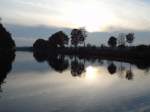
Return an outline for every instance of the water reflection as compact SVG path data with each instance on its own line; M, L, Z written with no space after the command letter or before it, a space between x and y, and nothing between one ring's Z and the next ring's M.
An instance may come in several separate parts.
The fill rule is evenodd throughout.
M75 56L75 60L71 61L71 72L72 76L75 76L73 77L79 76L80 77L85 71L85 67L84 63L83 63L76 59L76 58Z
M7 78L7 83L3 85L3 93L0 94L1 98L0 99L0 112L19 111L56 111L61 111L65 112L80 111L82 110L87 111L99 112L103 111L110 112L106 109L114 109L113 112L122 112L126 106L125 111L130 110L131 106L138 107L143 104L146 106L150 104L150 99L149 95L150 91L150 86L149 88L150 80L149 71L149 67L140 71L135 65L137 64L132 64L116 61L106 60L94 58L92 60L89 58L84 58L76 56L67 56L55 54L43 55L42 53L42 58L34 54L37 58L38 63L35 61L31 53L17 52L17 56L14 64L13 65L13 70ZM4 68L5 64L2 64ZM9 69L12 68L7 66ZM20 108L18 108L18 104Z
M12 67L12 62L14 61L15 57L15 53L13 52L11 53L1 53L0 56L0 92L2 92L2 87L1 87L4 82L4 81L6 78L9 72L11 71Z
M62 55L49 55L48 60L47 58L48 63L52 68L58 72L62 73L64 71L68 68L69 64L68 60L64 58L66 57Z
M87 73L88 75L88 76L93 77L94 74L93 70L92 64L96 64L97 68L99 66L107 67L108 73L111 75L117 75L122 78L126 78L128 80L133 80L134 78L134 74L132 70L132 66L136 66L134 65L138 66L136 67L147 72L149 71L150 65L149 63L142 62L135 62L129 65L129 66L127 65L123 62L117 62L117 63L113 61L109 61L105 60L105 63L103 59L93 57L93 58L77 56L72 56L74 55L68 56L56 54L49 54L48 56L43 53L42 56L38 54L34 53L34 55L35 59L39 62L43 61L41 62L47 61L50 67L54 69L56 71L60 73L68 69L73 77L79 77L86 76ZM92 75L89 75L90 73ZM142 65L140 64L142 63Z
M108 67L109 68L107 68L110 74L115 74L116 73L116 69L117 69L116 65L112 62Z

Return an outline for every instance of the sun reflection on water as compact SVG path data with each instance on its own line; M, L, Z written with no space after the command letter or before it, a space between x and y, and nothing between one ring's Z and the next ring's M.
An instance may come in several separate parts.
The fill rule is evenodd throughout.
M88 80L96 80L98 74L98 70L95 68L91 66L88 66L86 69L85 78Z

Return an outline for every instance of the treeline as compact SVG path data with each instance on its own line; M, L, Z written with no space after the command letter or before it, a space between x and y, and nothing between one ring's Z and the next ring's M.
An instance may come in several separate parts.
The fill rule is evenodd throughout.
M81 29L74 29L71 31L71 35L70 39L68 35L67 35L62 31L57 32L49 37L48 40L40 39L36 40L34 44L33 43L33 47L35 51L37 50L41 51L39 50L46 50L50 48L64 47L68 45L69 43L69 39L72 47L73 45L76 49L79 44L84 44L85 46L85 38L87 37L87 33L85 29L83 28L79 28Z
M36 50L46 49L53 48L69 46L69 42L70 44L70 46L73 47L77 48L79 44L80 45L84 46L83 45L85 46L83 47L92 47L92 46L89 42L86 46L85 44L85 41L87 36L87 32L84 28L80 28L78 29L73 29L70 34L71 35L69 39L69 36L67 35L62 31L57 32L53 34L53 35L48 38L48 40L41 39L35 40L37 41L33 44L33 48ZM126 47L126 43L130 44L130 47L133 42L135 38L134 33L130 33L126 34L124 33L120 33L118 37L116 38L115 36L111 36L108 41L108 43L107 41L109 47L113 48L117 47L121 48ZM101 47L108 47L106 46L102 44Z
M70 38L62 31L57 32L51 36L50 36L48 40L38 39L33 45L33 51L36 53L48 53L46 54L55 53L67 55L76 55L86 57L95 57L99 58L99 57L103 58L128 61L133 60L147 60L150 56L150 46L144 45L132 46L132 44L135 38L134 33L127 33L129 34L120 33L118 37L111 36L108 40L108 46L102 45L99 47L90 45L90 44L85 45L85 38L86 40L87 34L87 33L85 29L83 28L79 28L81 29L73 29L70 34L71 34L71 37ZM67 46L69 42L70 39L70 41L71 46L69 47ZM82 44L85 46L77 46L81 44Z

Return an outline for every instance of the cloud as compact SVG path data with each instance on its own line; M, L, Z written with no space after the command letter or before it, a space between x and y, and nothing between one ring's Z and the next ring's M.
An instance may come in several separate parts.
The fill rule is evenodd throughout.
M150 13L150 6L149 8L150 2L147 0L112 0L82 0L78 1L72 0L44 0L40 1L34 0L1 0L0 3L0 14L3 19L4 23L10 23L28 25L47 25L51 26L68 27L70 28L83 26L87 27L88 30L99 31L112 31L122 29L126 29L138 31L143 31L144 30L149 31L150 27L150 16L149 11Z

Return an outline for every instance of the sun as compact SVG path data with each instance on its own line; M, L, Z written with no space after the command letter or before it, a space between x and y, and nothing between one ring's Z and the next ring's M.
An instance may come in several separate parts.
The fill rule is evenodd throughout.
M89 65L86 69L85 78L88 80L95 80L97 76L97 71L94 67L90 66Z
M85 4L85 2L78 4L80 3L76 2L73 4L68 4L68 7L66 7L65 14L65 15L69 22L73 23L75 27L85 27L87 31L92 32L100 31L104 31L106 27L110 25L112 23L113 19L113 14L109 8L109 7L106 6L106 4L97 2L96 1L92 1L90 2L86 2Z

